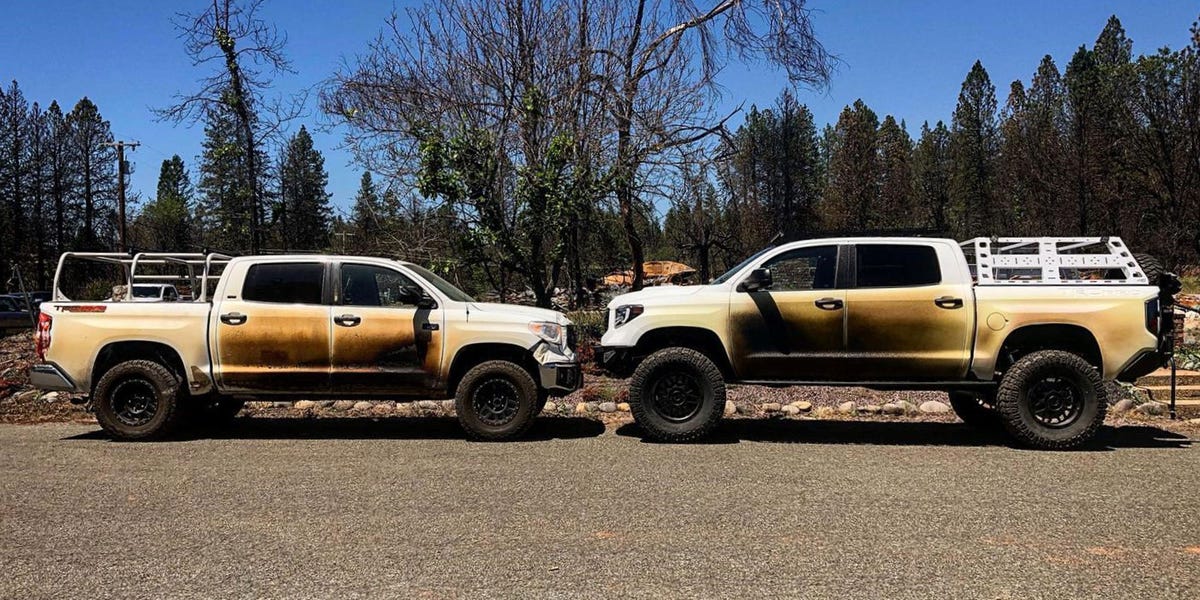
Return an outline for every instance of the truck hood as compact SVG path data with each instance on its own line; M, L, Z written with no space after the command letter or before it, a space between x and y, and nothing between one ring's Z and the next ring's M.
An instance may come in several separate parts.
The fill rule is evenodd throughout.
M567 325L571 323L562 313L549 309L518 305L497 303L471 302L468 307L472 313L478 312L483 313L491 320L511 320L515 322L545 321Z
M647 288L642 290L617 296L608 304L608 308L614 308L624 305L654 303L672 303L681 299L694 295L707 286L701 285L691 286L659 286Z

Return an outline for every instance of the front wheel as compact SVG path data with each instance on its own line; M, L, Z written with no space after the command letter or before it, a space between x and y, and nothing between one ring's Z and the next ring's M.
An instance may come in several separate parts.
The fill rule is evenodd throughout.
M1104 421L1107 405L1107 395L1098 370L1078 355L1066 351L1047 350L1032 353L1021 358L1003 375L997 395L997 409L1007 430L1022 444L1041 449L1068 449L1084 443L1094 437Z
M101 427L115 438L122 440L144 440L164 437L171 432L179 418L181 381L163 365L147 360L131 360L117 364L106 372L97 383L93 391L94 413Z
M699 439L710 433L718 424L723 414L726 396L723 376L715 364L703 354L695 350L675 347L658 351L642 361L635 370L630 383L629 405L634 418L651 439L670 442L681 442Z
M538 388L531 375L519 365L505 360L495 360L482 363L469 370L458 385L455 398L456 413L461 424L471 438L483 441L501 441L519 437L529 428L540 409Z

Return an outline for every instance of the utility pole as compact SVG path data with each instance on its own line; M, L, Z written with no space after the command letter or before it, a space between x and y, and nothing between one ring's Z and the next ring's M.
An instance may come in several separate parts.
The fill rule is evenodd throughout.
M117 151L119 183L118 190L118 234L119 238L118 245L118 251L123 252L127 250L126 203L126 185L127 165L124 153L126 147L134 150L141 144L137 141L129 142L118 140L119 141L102 143L101 146L108 146L115 147Z
M348 236L352 237L356 234L352 233L346 232L334 232L333 235L340 238L341 244L341 254L346 255L347 243L346 239Z

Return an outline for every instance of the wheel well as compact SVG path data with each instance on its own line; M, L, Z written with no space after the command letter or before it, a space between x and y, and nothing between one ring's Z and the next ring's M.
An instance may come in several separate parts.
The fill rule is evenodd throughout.
M725 347L716 333L710 330L696 327L667 327L649 331L642 335L634 349L635 362L661 349L671 347L686 347L700 352L714 362L721 371L722 375L728 379L733 377L733 371Z
M1097 368L1103 369L1102 354L1097 341L1092 333L1082 326L1061 324L1026 325L1014 331L1005 339L998 357L996 370L1002 372L1022 357L1032 352L1043 350L1060 350L1075 353Z
M129 360L148 360L160 363L178 377L180 381L186 381L186 374L182 358L174 349L164 343L145 341L124 341L111 343L103 347L97 356L92 371L91 383L93 387L106 372L114 366Z
M472 368L477 365L490 360L507 360L519 365L529 372L534 381L538 383L538 364L529 350L513 344L495 343L479 343L462 347L456 354L450 368L447 381L447 392L449 396L454 397L458 385L464 375Z

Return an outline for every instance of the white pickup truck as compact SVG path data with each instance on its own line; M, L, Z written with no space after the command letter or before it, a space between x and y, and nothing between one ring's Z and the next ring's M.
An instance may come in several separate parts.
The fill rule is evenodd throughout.
M1148 257L1133 255L1118 238L979 238L959 244L953 240L917 238L846 238L799 241L763 250L706 286L653 288L616 297L609 305L608 329L595 353L602 367L621 375L632 375L629 402L636 420L652 438L677 441L697 438L712 430L723 414L726 382L772 385L852 385L883 389L928 389L949 391L952 406L964 421L987 426L1002 423L1018 441L1040 448L1066 448L1090 440L1104 420L1107 402L1103 380L1130 381L1164 364L1171 352L1171 306L1179 281Z
M199 254L139 254L69 253L61 257L52 301L43 304L36 332L38 363L32 367L31 381L37 388L86 394L101 426L117 439L143 439L164 436L185 417L231 418L248 399L290 400L317 398L412 400L417 398L454 397L459 421L471 436L489 441L521 436L551 396L569 393L582 385L571 324L561 313L545 309L478 302L434 273L414 264L378 258L312 255L229 257ZM190 290L195 302L67 301L59 289L65 261L83 259L118 265L129 284L175 278ZM187 270L187 274L161 275L162 268Z

